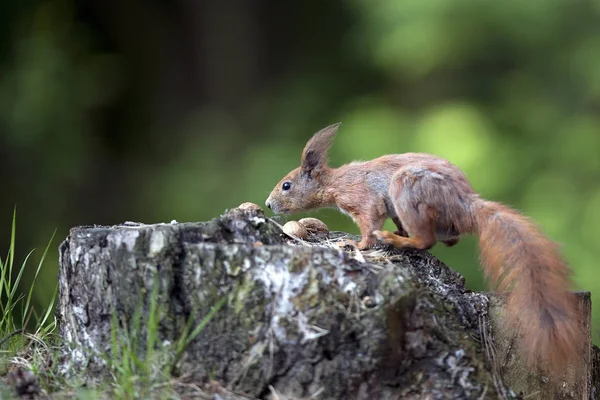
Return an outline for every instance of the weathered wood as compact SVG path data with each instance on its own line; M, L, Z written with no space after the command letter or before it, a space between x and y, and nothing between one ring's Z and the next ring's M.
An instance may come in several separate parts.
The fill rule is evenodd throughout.
M591 353L592 366L592 370L590 374L591 378L590 391L590 400L596 400L600 398L600 350L597 346L593 345Z
M227 394L241 398L265 398L274 390L281 396L307 397L318 392L318 399L418 399L495 398L512 393L488 359L481 332L495 336L488 314L488 295L465 290L463 277L426 252L412 250L358 253L322 243L288 244L278 225L265 218L260 210L233 210L209 222L74 228L60 247L59 301L57 311L62 335L73 344L65 354L64 373L85 371L90 381L107 373L103 354L110 354L111 317L114 309L120 320L129 324L141 303L143 307L142 333L149 307L148 296L158 278L160 303L166 311L161 320L158 344L175 342L191 316L197 324L222 297L227 301L185 351L176 370L202 385L214 378ZM331 232L327 237L330 244L343 234Z

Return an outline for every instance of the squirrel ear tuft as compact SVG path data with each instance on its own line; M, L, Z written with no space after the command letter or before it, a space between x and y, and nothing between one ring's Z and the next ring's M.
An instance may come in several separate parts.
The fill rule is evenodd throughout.
M341 122L327 126L316 133L307 143L303 151L301 161L301 168L303 173L310 176L313 171L327 165L327 154L335 135L341 124Z

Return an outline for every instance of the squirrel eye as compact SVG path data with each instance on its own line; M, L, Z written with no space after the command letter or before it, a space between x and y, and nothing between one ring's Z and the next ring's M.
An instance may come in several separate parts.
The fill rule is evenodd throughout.
M289 182L284 182L282 186L282 189L285 191L289 190L291 187L291 183Z

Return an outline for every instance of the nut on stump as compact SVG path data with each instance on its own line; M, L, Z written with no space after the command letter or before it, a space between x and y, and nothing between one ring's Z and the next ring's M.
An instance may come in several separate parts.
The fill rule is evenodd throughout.
M307 218L303 218L298 221L300 225L304 226L309 233L328 233L329 230L326 224L320 220L316 218L309 217Z
M302 225L299 222L295 221L288 221L282 228L284 233L288 235L297 237L303 239L307 238L308 234L308 230Z
M238 206L238 209L250 211L262 211L262 208L258 205L254 203L250 202L245 202Z

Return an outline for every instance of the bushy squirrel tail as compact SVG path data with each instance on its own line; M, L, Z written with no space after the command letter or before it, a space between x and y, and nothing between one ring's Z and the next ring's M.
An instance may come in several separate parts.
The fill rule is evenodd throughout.
M518 212L501 204L482 200L476 207L475 216L479 238L482 264L487 277L499 290L508 292L507 307L506 311L510 322L518 325L522 339L521 351L530 366L541 360L547 362L550 370L555 370L565 367L581 354L578 349L583 344L575 296L569 291L571 270L563 260L559 252L558 245L545 236L533 222Z

